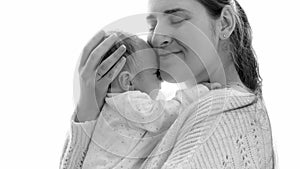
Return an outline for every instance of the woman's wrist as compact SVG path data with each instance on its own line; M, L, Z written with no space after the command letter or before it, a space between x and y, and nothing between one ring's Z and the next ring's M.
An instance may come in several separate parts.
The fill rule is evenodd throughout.
M93 120L95 120L97 117L99 110L96 98L94 95L94 90L90 91L91 90L81 90L81 92L79 100L77 103L76 107L75 118L76 122L83 122Z
M79 102L76 108L76 113L75 120L78 122L83 122L87 121L96 120L98 116L99 112L99 108L93 104L91 104L91 101L86 100L88 99L84 99L80 101Z
M82 122L96 120L98 116L99 112L98 110L84 109L77 108L77 110L75 118L75 122Z

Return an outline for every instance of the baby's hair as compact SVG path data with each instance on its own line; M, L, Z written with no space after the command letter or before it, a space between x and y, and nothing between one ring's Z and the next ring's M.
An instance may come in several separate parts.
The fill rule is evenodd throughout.
M109 37L110 35L115 34L117 35L119 39L104 56L102 60L104 60L113 54L120 46L124 45L126 48L126 50L124 54L123 55L127 60L125 64L124 69L130 70L135 69L131 66L136 65L131 63L136 61L135 56L135 52L139 51L144 49L151 48L147 43L147 42L135 35L129 33L118 31L109 31L108 33L107 31L105 38Z
M129 71L131 73L137 72L135 71L139 69L136 67L140 64L135 53L139 51L140 50L147 49L151 48L148 44L147 42L135 35L129 33L118 31L109 31L111 32L107 32L105 38L109 38L108 37L113 34L116 34L119 39L106 53L103 57L102 61L106 59L114 53L119 47L123 45L126 47L125 53L121 56L126 58L126 62L121 72L125 71ZM113 81L113 83L109 85L109 90L108 88L109 92L112 86L111 85L115 83Z

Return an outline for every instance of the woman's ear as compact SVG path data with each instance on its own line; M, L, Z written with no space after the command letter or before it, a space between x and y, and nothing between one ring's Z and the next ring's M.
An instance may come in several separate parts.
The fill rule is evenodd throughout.
M118 81L120 86L122 90L129 91L132 85L131 79L132 81L131 73L127 71L124 71L120 73L118 77Z
M220 34L219 32L220 39L224 40L230 37L235 28L236 23L235 12L232 6L230 5L226 5L223 9L219 19L220 23Z

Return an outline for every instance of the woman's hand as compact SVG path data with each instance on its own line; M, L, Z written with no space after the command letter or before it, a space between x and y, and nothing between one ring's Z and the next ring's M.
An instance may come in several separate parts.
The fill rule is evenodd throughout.
M222 87L222 85L221 84L216 82L210 83L204 82L206 83L200 83L202 84L208 88L210 90L221 89Z
M126 50L125 46L119 47L113 54L103 61L101 60L105 54L114 44L118 38L116 35L112 35L105 39L105 31L101 31L97 34L96 34L84 48L81 58L78 70L79 71L80 85L80 96L79 101L77 105L77 121L82 122L91 120L95 120L98 116L103 106L105 97L108 89L109 84L112 82L123 67L126 61L124 57L120 58Z

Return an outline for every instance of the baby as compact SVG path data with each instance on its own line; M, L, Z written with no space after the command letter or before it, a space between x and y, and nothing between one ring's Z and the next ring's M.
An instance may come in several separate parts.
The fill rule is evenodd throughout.
M109 91L105 100L106 102L99 116L85 160L83 168L131 168L138 168L142 162L150 153L161 138L166 130L171 126L177 117L179 112L196 99L199 94L209 91L208 88L202 85L198 85L187 91L183 90L176 93L176 97L168 101L156 99L160 88L161 81L159 76L157 56L151 47L143 40L134 35L118 32L112 32L117 34L120 39L106 55L107 57L122 45L126 45L126 51L124 55L126 62L124 67L110 86Z

